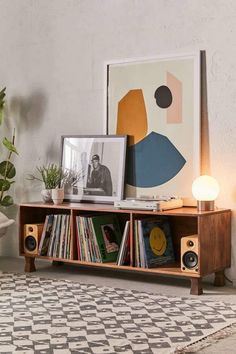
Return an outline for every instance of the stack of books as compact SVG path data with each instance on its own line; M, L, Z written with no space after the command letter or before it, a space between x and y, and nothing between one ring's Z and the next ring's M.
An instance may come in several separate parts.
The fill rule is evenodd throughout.
M69 259L73 259L73 242L71 233L70 222L70 215L63 214L59 214L53 215L51 214L46 216L42 233L41 239L40 241L38 254L42 256L46 256L51 257Z
M76 234L77 252L78 260L89 262L98 262L96 263L112 262L116 261L122 237L117 216L114 214L102 214L97 215L90 215L76 216Z
M175 263L175 258L170 226L168 218L162 217L163 218L147 219L143 219L135 220L134 227L134 253L135 257L134 262L136 267L149 268L154 268L164 264L171 263Z

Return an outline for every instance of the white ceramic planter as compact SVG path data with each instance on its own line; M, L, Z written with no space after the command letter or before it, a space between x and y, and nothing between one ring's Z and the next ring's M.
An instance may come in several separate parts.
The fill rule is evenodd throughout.
M52 197L51 193L52 195L51 189L44 189L41 191L41 195L44 203L47 203L52 202Z
M59 188L55 189L52 189L52 199L54 204L61 204L63 202L64 198L64 188Z

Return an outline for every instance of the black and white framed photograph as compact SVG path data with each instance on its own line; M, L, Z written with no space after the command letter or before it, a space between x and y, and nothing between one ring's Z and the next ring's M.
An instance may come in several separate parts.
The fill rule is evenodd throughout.
M66 174L64 186L65 192L65 200L73 202L78 202L82 201L112 203L123 198L126 148L127 136L105 135L98 136L94 135L80 136L62 136L62 142L61 165Z

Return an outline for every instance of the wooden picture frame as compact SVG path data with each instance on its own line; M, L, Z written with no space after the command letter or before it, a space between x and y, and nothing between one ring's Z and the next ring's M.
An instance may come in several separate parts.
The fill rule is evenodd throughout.
M100 203L112 203L123 198L126 149L126 136L106 135L63 135L61 141L61 164L62 168L67 174L66 182L64 187L65 191L65 200L72 202L79 202L83 201Z

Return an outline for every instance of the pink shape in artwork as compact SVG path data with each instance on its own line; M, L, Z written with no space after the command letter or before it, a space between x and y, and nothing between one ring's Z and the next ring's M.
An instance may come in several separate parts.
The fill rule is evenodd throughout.
M171 105L167 108L167 124L178 124L182 123L182 82L176 78L172 73L167 72L167 86L171 91L173 100Z

